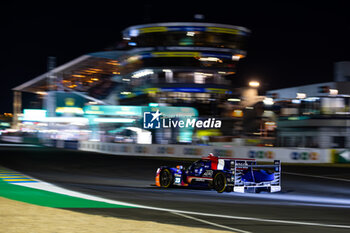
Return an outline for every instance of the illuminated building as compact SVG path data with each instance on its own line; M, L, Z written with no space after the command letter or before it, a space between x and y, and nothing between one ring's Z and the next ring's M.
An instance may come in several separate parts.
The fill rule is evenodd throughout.
M200 115L220 115L220 104L226 101L233 94L231 80L234 76L237 62L246 55L245 41L250 31L246 28L229 25L205 23L156 23L129 27L123 31L123 39L128 44L129 50L122 60L121 75L119 81L125 84L119 93L118 101L122 104L135 104L142 105L154 102L168 105L189 106L197 107Z
M22 112L22 101L21 92L27 92L36 94L41 106L34 107L48 110L46 114L49 119L57 119L57 117L81 117L85 115L83 107L87 105L136 106L171 106L196 108L200 117L205 115L222 116L223 105L229 103L228 99L236 98L231 81L236 72L236 65L238 61L246 56L246 50L245 43L250 31L243 27L229 25L195 22L197 23L162 23L132 26L122 31L124 47L120 50L106 51L86 54L58 67L51 66L48 72L37 77L14 88L14 125L18 124L18 117ZM52 126L53 122L47 123Z
M334 82L319 83L268 91L267 95L273 97L276 103L280 108L280 116L277 122L278 131L277 135L278 145L286 147L309 147L332 148L348 148L350 145L350 96L350 62L339 62L335 64Z
M191 106L198 108L200 114L217 114L213 110L218 108L219 104L227 100L232 94L231 80L236 72L236 63L242 58L246 56L246 50L245 43L250 31L243 27L229 25L205 23L160 23L134 26L128 28L123 31L123 40L128 46L122 50L91 53L77 58L29 81L13 89L15 91L14 106L17 113L21 104L19 92L30 92L49 99L48 93L57 91L74 93L85 98L89 102L94 102L99 104L144 105L151 103L164 103L168 105ZM48 109L50 114L55 115L56 107L49 104L53 109Z

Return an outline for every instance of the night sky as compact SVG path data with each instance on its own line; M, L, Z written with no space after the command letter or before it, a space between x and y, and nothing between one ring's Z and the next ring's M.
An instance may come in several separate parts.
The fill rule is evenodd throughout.
M47 56L53 56L57 57L57 65L63 64L83 54L103 50L121 40L121 31L128 26L147 23L178 21L193 21L194 14L201 14L205 16L204 22L221 23L247 27L252 30L248 46L248 56L240 62L236 79L239 85L244 85L251 79L256 79L265 84L262 88L266 90L320 82L333 81L333 63L339 61L350 60L350 15L346 1L303 1L217 1L116 1L112 4L106 1L87 1L83 4L49 1L42 3L34 3L30 1L24 4L19 2L2 4L0 17L1 21L1 26L0 112L12 112L12 88L41 74L45 73L47 69Z

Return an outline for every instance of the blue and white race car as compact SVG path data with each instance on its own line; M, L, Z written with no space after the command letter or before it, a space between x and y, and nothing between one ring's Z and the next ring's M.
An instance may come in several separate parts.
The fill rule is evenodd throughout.
M209 156L195 162L186 169L182 166L173 167L163 166L157 169L155 181L157 186L166 188L174 186L206 187L215 189L217 192L221 193L225 191L229 192L233 191L242 193L247 192L259 192L263 191L270 192L277 192L281 190L281 164L279 160L274 160L274 163L269 165L257 165L255 159L222 158L209 154Z

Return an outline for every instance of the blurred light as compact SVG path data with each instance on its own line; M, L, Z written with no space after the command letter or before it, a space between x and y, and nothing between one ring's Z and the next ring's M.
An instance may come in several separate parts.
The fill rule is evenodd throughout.
M116 65L114 66L119 65L120 65L117 60L110 60L112 61L107 61L106 64L112 65Z
M102 69L93 68L89 68L89 69L83 71L83 72L92 73L98 73L102 71Z
M149 107L158 107L160 105L157 103L149 103Z
M257 81L250 81L249 84L250 87L259 87L260 85L261 84Z
M131 92L124 91L124 92L119 93L123 95L129 95L133 93Z
M129 42L128 45L132 46L136 46L137 44L134 42Z
M297 93L296 99L297 98L298 99L302 99L306 98L306 94L304 93Z
M196 72L193 74L197 75L208 76L213 76L213 74L209 73Z
M172 70L168 69L164 69L161 71L168 73L172 72Z
M153 70L146 69L144 70L143 70L136 72L132 75L132 78L138 78L149 75L154 73Z
M203 73L195 72L194 75L194 83L203 84L204 82L205 75L204 77Z
M95 118L94 120L95 122L110 123L131 123L135 121L135 119L127 118Z
M47 117L43 119L40 121L47 122L64 123L73 123L71 124L78 123L86 124L88 123L88 119L87 118L79 117Z
M85 75L75 74L71 76L74 77L79 77L77 78L81 77L85 77Z
M276 126L277 127L275 122L270 121L266 121L268 122L265 122L265 129L269 131L271 131L275 130Z
M0 126L9 127L10 125L10 123L6 122L0 122Z
M83 110L82 108L74 107L57 107L55 112L58 113L69 113L80 114L84 114Z
M336 89L329 89L329 94L332 95L338 95L338 90Z
M125 37L122 39L127 40L131 40L131 38L129 37Z
M304 100L307 101L313 102L319 100L319 97L309 97Z
M126 127L126 129L136 132L137 136L137 144L152 144L152 136L151 132L146 130L135 127Z
M137 37L139 34L139 30L137 29L133 29L129 31L131 32L128 34L132 37Z
M194 36L195 34L195 32L189 31L189 33L188 31L186 35L189 36Z
M37 91L36 94L43 95L47 95L47 92L41 91Z
M130 56L132 57L127 58L127 62L130 63L137 61L142 58L140 57L142 56L136 55L134 56Z
M130 80L131 79L127 79L123 78L122 81L124 81L129 82Z
M298 99L294 99L293 98L292 103L296 104L300 104L302 102Z
M206 17L202 14L195 14L194 17L196 20L202 20Z
M240 60L241 56L235 55L233 55L232 58L233 61L237 61Z
M211 61L215 62L222 61L218 58L214 57L202 57L198 59L201 61Z
M145 88L143 91L143 92L148 93L153 93L154 94L160 91L160 89L158 88Z
M38 109L24 109L23 112L23 121L40 121L46 118L46 110Z
M7 129L3 132L17 132L19 130L15 129Z
M274 103L273 99L268 97L266 97L263 101L264 104L267 105L273 105Z
M240 99L236 98L230 98L226 100L232 102L237 102L242 101Z
M238 109L237 109L233 111L232 116L235 117L243 117L243 111Z

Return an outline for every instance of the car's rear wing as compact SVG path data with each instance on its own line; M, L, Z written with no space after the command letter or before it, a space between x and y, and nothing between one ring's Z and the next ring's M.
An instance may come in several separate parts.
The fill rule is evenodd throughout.
M235 192L241 192L241 193L253 191L263 191L276 192L281 190L281 165L280 160L274 160L274 164L263 165L259 165L254 161L240 160L231 161L231 170L233 174L233 188ZM269 181L255 182L255 179L253 169L273 169L274 174L273 176L273 180ZM252 178L253 176L253 181L243 181L242 176L247 172L251 172Z

